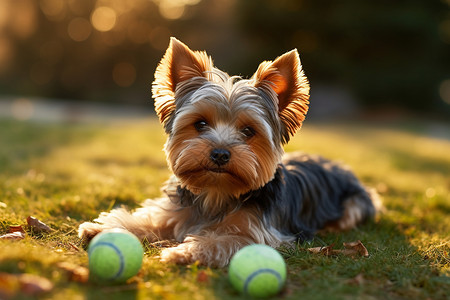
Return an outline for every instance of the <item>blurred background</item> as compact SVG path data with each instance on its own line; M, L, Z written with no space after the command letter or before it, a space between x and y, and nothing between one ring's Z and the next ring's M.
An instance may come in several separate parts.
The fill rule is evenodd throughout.
M319 0L125 0L0 0L0 113L6 114L10 112L19 119L26 119L36 113L38 104L48 108L68 110L75 116L80 111L79 104L91 105L89 111L103 111L105 102L112 108L125 102L131 111L133 106L139 112L153 109L150 90L154 71L168 45L170 36L175 36L194 50L206 50L213 58L216 66L230 74L250 77L262 60L271 60L295 47L299 50L304 69L311 82L311 115L318 118L333 115L347 115L362 111L374 113L401 112L428 114L446 119L450 114L450 0L399 0L395 1Z

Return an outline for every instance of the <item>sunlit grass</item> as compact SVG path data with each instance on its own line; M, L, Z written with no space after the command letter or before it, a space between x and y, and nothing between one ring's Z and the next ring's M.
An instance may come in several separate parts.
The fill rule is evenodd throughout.
M165 138L157 119L127 123L87 124L49 124L0 121L0 230L0 234L6 233L10 225L24 224L27 216L33 215L56 230L49 234L36 234L29 231L24 241L0 241L0 272L38 274L51 280L55 285L53 291L43 297L54 299L70 299L82 295L86 298L110 297L115 299L176 298L210 299L217 298L242 298L228 285L226 269L214 270L195 266L183 267L158 263L158 248L148 248L142 271L129 285L113 286L98 286L94 284L69 282L63 270L56 267L59 262L64 261L87 266L87 256L84 250L72 247L80 245L75 231L81 222L95 218L100 211L123 205L135 209L143 199L159 196L162 185L169 175L162 150ZM310 244L300 245L295 249L284 251L289 271L287 287L279 297L291 299L370 298L446 298L450 293L450 217L450 141L431 137L424 129L426 124L411 126L400 124L384 126L353 124L322 124L306 123L303 129L286 148L287 152L298 150L320 154L347 163L366 184L377 188L382 195L386 209L378 219L350 232L321 235ZM339 247L345 242L361 240L370 252L370 258L327 257L309 254L305 248L333 244ZM206 272L207 282L197 280L198 272ZM354 278L361 274L363 281L355 283Z

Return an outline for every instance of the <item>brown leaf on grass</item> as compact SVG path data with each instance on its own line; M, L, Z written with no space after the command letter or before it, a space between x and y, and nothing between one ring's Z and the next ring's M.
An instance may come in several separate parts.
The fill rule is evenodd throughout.
M202 270L198 272L197 277L197 282L202 283L208 283L209 281L209 277L207 273L203 270Z
M358 275L353 278L350 279L346 282L349 284L359 286L363 285L365 281L364 277L362 273L359 273Z
M369 254L366 248L359 239L358 241L354 242L347 243L343 243L343 244L347 251L348 250L355 252L357 252L354 254L359 255L365 257L369 257Z
M20 288L18 280L16 276L8 273L0 272L0 299L8 299L13 297L19 289Z
M44 223L42 222L38 219L31 216L27 217L27 222L30 227L36 232L48 232L46 233L53 231L53 229L52 229Z
M25 231L22 226L23 225L11 225L9 228L8 232L10 233L19 232L25 233Z
M32 297L41 295L52 290L54 285L47 279L36 275L28 274L12 274L0 272L0 299L5 299L12 298L20 292Z
M321 254L326 256L330 256L335 255L335 251L337 251L333 249L334 245L334 244L331 245L322 247L318 247L308 248L307 250L312 253L317 254Z
M20 290L24 293L31 296L37 296L50 291L53 289L53 283L47 279L43 277L35 275L29 274L22 274L17 276L20 284Z
M88 281L89 277L89 271L87 268L74 264L66 262L61 262L57 264L58 267L66 272L68 277L68 280L76 282L85 283Z
M340 254L352 257L353 258L359 256L368 257L369 255L368 251L362 243L362 242L358 240L359 241L347 243L343 243L345 249L333 249L334 245L335 244L329 245L331 246L320 247L308 248L307 250L312 253L317 254L321 254L327 256L335 256Z
M9 240L21 240L25 238L25 234L23 232L17 231L15 232L14 232L2 235L1 237L0 235L0 239Z

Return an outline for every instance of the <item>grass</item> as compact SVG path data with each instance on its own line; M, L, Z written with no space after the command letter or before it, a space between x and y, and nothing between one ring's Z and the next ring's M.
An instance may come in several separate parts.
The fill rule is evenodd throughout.
M0 119L0 234L5 234L11 225L24 224L27 216L32 215L56 230L48 234L39 234L28 231L26 239L18 241L0 241L0 272L37 274L50 280L55 285L51 291L38 297L42 299L168 299L246 299L232 289L228 282L226 269L211 269L192 265L187 267L160 263L157 258L160 249L147 245L143 270L127 284L115 286L100 286L93 283L80 283L69 281L64 271L57 264L64 261L87 267L87 253L80 248L79 252L71 245L80 245L75 231L81 222L95 218L100 212L122 204L135 209L143 199L159 196L160 187L169 176L162 148L165 138L162 130L156 120L140 121L129 123L79 124L28 123ZM352 124L321 124L307 123L286 148L287 151L301 150L340 160L351 166L365 183L378 189L383 197L386 210L378 219L352 231L339 234L322 234L308 244L298 246L294 249L281 248L288 266L288 280L285 288L278 298L284 299L450 299L450 141L430 136L427 123L398 122L385 126ZM309 253L305 248L333 244L338 248L343 242L361 240L370 252L370 258L328 257ZM11 298L36 299L7 284L0 278L0 299L9 290ZM198 280L198 273L206 274L207 281Z

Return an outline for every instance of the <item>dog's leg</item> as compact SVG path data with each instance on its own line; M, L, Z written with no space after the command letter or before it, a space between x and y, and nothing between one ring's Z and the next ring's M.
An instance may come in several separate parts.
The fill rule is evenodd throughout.
M324 231L344 231L349 230L355 228L359 224L372 217L376 214L377 211L381 210L381 201L376 191L367 189L358 194L349 197L343 201L343 212L342 217L335 221L330 222L325 226Z
M249 244L258 243L267 244L273 247L278 246L287 239L274 229L268 228L254 212L241 210L228 216L221 222L217 225L207 228L198 235L189 235L180 246L164 249L161 254L161 261L166 262L171 262L179 264L190 264L197 261L201 264L213 267L225 267L229 262L231 257L240 249Z
M102 212L94 222L86 222L81 224L78 231L79 237L86 241L91 240L94 236L103 231L108 229L119 228L124 229L136 235L141 240L146 239L151 242L161 239L170 239L174 238L173 233L173 229L176 224L177 220L176 216L177 212L172 206L169 200L162 199L160 200L147 200L142 207L131 213L123 208L115 209L108 213Z

